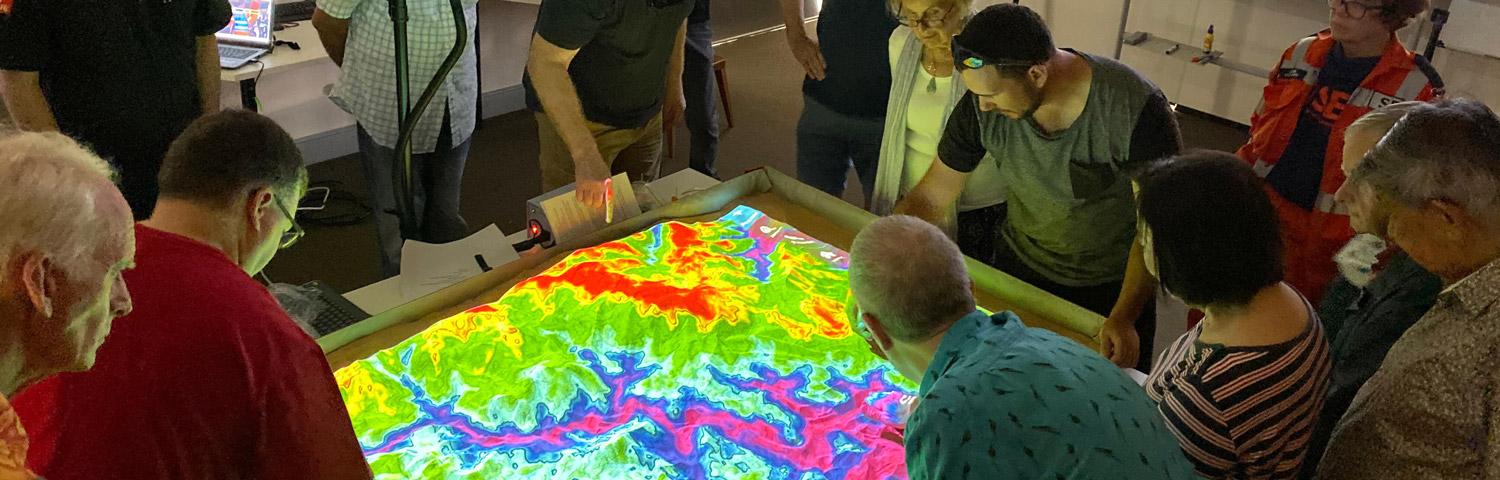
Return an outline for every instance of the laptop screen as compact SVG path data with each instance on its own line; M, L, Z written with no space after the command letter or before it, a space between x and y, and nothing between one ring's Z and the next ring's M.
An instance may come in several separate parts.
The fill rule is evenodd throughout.
M221 41L226 40L236 42L269 45L273 26L272 9L273 0L230 0L232 15L231 22L215 35Z

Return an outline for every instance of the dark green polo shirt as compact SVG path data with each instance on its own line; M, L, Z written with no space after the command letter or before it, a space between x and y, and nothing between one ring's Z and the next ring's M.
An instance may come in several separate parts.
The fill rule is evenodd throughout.
M9 15L0 15L0 70L39 72L41 87L62 132L86 144L127 172L127 178L137 169L147 169L152 179L170 142L201 112L196 61L196 38L215 33L229 22L231 11L226 0L16 0Z
M638 128L644 126L662 110L666 74L677 33L693 8L695 0L542 0L535 27L536 34L560 48L578 51L568 68L586 119L618 128ZM522 76L528 108L539 113L543 109L528 71Z

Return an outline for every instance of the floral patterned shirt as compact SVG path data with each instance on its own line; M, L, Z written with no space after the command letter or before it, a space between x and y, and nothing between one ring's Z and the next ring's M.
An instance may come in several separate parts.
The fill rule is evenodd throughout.
M15 411L4 397L0 395L0 480L30 480L37 477L25 467L28 441L24 430Z

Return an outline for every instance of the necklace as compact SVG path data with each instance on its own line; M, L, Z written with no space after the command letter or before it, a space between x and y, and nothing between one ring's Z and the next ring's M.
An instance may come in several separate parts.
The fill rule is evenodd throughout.
M938 67L935 57L928 55L924 51L923 58L923 67L931 77L925 91L929 94L937 93L937 76L936 74Z
M936 75L932 73L937 69L933 62L924 58L923 63L923 67L929 75L929 81L926 87L926 93L931 94L935 93L937 89Z

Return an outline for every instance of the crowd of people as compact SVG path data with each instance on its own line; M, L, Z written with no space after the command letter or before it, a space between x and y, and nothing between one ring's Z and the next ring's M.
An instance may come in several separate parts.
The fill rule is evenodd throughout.
M1500 475L1500 293L1500 117L1476 100L1446 100L1438 73L1393 34L1428 9L1427 0L1329 0L1330 28L1291 45L1274 70L1239 152L1185 151L1173 106L1149 79L1118 61L1055 45L1040 15L1009 2L976 11L970 0L825 0L814 41L802 26L802 0L781 0L789 49L806 74L797 136L797 177L838 197L852 166L876 219L853 240L849 277L860 330L872 351L921 388L903 435L910 478L1179 478L1330 479L1488 478ZM304 234L295 217L309 178L295 141L271 119L246 110L220 110L213 33L229 20L223 0L187 0L126 6L16 0L0 12L0 92L20 132L0 134L0 479L167 478L371 478L322 350L286 314L254 275ZM707 1L542 0L523 82L538 124L543 190L574 184L579 201L603 207L612 174L648 181L660 168L663 129L682 119L693 133L691 167L713 176L716 145ZM402 232L391 181L398 135L385 3L358 0L319 0L312 22L341 74L329 97L354 116L386 274L398 273L403 239L445 242L466 234L458 191L474 129L478 86L468 52L412 135L419 232ZM1013 312L985 314L976 307L965 255L1102 316L1097 352L1050 331L1025 326ZM412 43L413 78L431 78L453 39L447 2L411 0L413 29L450 33L417 36ZM1184 301L1201 319L1153 358L1155 298L1162 291ZM107 47L71 34L112 15L132 19ZM1150 373L1137 384L1120 366ZM473 32L476 1L463 11Z

